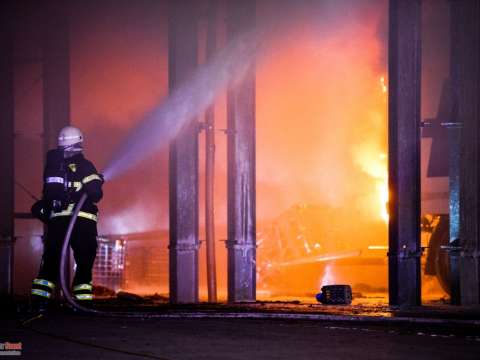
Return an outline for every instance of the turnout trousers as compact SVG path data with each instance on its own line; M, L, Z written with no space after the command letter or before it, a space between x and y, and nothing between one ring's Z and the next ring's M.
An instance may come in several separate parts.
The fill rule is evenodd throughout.
M73 291L74 295L77 300L92 300L92 270L96 256L97 244L97 226L96 221L78 217L72 232L70 243L76 264L76 269L73 284ZM61 251L71 216L59 216L51 219L48 224L47 233L44 244L44 249L38 277L33 280L32 291L32 295L35 295L50 299L56 286L59 282L59 269L60 265Z

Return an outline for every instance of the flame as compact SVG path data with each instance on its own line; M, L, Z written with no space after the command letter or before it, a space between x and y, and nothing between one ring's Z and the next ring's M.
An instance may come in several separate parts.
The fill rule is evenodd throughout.
M257 263L262 263L265 275L260 277L261 284L284 293L307 292L314 286L332 284L344 279L352 283L371 283L383 287L387 277L361 270L345 271L343 267L332 265L326 266L320 275L313 266L302 266L302 281L289 266L305 265L307 261L323 255L366 248L372 241L381 245L386 244L388 213L385 205L388 199L387 174L387 107L388 79L383 62L383 45L378 36L378 22L373 18L360 27L348 21L342 29L319 37L318 26L302 22L302 30L294 30L288 38L282 37L269 44L273 50L257 64L257 138L259 150L257 156L257 225L266 233L264 245L259 252ZM312 208L304 214L294 210L294 204L308 203ZM269 260L273 266L267 273ZM378 16L384 16L387 12L380 12ZM382 275L387 267L381 267Z
M335 284L335 280L334 275L332 270L332 266L331 264L327 264L325 268L323 276L320 283L320 290L323 286Z
M388 186L388 180L387 157L385 153L382 153L375 155L366 150L363 155L363 160L360 160L362 170L367 174L373 178L374 182L375 194L372 199L373 205L376 209L374 211L380 219L387 223L389 219L388 208L388 201L389 197Z
M381 208L381 217L387 224L389 220L388 205L389 200L388 179L388 171L387 154L380 154L381 159L384 160L385 165L383 172L382 183L379 185L377 185L377 190L379 191ZM381 75L380 81L383 95L384 93L385 95L384 99L386 103L388 99L387 87L385 77ZM385 106L385 116L386 120L388 111L387 106Z
M389 219L388 208L389 195L388 186L388 158L385 152L386 144L382 144L374 139L361 143L354 147L354 160L360 167L363 172L370 176L374 180L373 184L375 192L374 196L368 196L368 210L378 214L378 218L387 223ZM387 109L386 105L387 95L387 87L385 77L381 75L380 82L381 95L377 94L378 104L383 101L384 107L380 112L381 106L370 115L376 122L386 124L387 118Z
M388 178L386 173L385 176L377 186L377 190L379 194L380 208L381 206L380 210L381 218L385 221L383 222L388 223L389 219L388 206L389 199L388 182Z
M380 81L382 92L386 94L387 92L387 86L385 81L385 77L383 75L380 79Z

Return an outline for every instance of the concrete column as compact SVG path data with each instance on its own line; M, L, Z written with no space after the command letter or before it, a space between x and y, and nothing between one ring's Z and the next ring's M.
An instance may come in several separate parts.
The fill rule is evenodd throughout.
M47 150L57 147L57 140L58 132L65 126L70 125L70 75L69 40L69 19L68 6L67 2L60 0L47 0L44 6L43 67L43 98L44 120L44 154Z
M58 147L57 146L57 139L59 131L64 127L69 125L71 121L70 114L70 42L69 19L69 3L62 0L47 0L44 2L43 15L44 24L43 33L42 63L43 67L43 139L44 157L48 150ZM67 278L72 280L73 268L73 258L69 249L70 255L67 260ZM61 291L58 286L57 291Z
M0 296L8 295L12 295L13 283L13 257L14 235L14 119L14 72L13 49L13 2L9 1L4 1L0 6L0 155L0 267Z
M255 167L255 72L253 68L242 81L228 91L227 103L228 139L228 239L227 243L228 253L228 298L229 302L250 301L256 301L256 212ZM228 8L227 25L227 34L230 39L244 30L251 30L255 25L255 18L256 8L254 0L235 1L231 0L227 3Z
M390 0L389 17L389 189L390 193L389 210L390 215L389 228L389 301L391 305L417 305L421 304L420 233L420 76L421 54L421 0Z
M457 121L461 123L460 168L460 257L459 261L460 293L460 305L480 304L480 270L479 265L480 243L480 229L479 225L480 217L480 2L469 0L456 0L451 2L451 44L452 48L451 61L452 82L457 112Z
M175 303L193 303L198 302L198 253L199 246L198 229L198 121L191 121L180 133L170 146L170 163L169 167L170 187L170 265L170 275L169 279L170 289L170 302ZM171 91L188 78L197 65L197 49L198 45L197 30L197 16L195 7L193 2L186 0L171 0L170 4L169 29L169 87Z

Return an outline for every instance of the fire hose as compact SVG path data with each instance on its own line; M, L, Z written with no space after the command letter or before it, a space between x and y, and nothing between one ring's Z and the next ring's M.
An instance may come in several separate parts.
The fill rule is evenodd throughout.
M88 308L79 304L74 300L72 295L69 290L69 284L67 284L66 273L65 269L67 265L68 250L70 243L71 236L79 213L81 208L85 202L88 194L84 193L75 207L68 226L62 246L61 254L60 267L60 283L62 291L67 301L73 308L83 312L85 312L97 315L103 315L104 312L93 309Z
M87 313L98 316L117 317L155 317L160 314L148 314L140 312L120 312L102 311L86 307L75 301L69 289L70 287L66 277L66 271L68 252L71 236L80 211L87 198L87 194L85 192L81 197L74 209L65 235L61 250L60 269L60 281L61 289L65 297L65 298L72 308L81 312Z
M61 289L67 301L72 308L81 312L98 316L117 317L137 317L141 318L148 317L155 317L160 314L148 314L140 312L122 312L102 311L83 306L76 302L69 289L71 285L67 282L66 273L67 259L71 236L80 211L87 198L87 194L85 192L81 197L74 209L65 235L61 250L60 269L60 281Z

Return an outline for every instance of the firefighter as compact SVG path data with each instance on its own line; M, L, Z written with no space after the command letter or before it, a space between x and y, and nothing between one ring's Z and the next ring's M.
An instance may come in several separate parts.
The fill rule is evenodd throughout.
M33 215L44 222L47 226L43 255L38 276L33 281L31 293L34 311L45 311L58 283L61 251L64 238L74 209L82 194L86 193L88 197L81 209L71 235L71 246L76 264L76 269L73 281L73 294L75 299L87 305L93 299L92 278L92 269L96 255L97 243L97 218L98 210L96 203L100 201L103 195L102 191L103 177L97 171L93 164L83 156L83 135L77 127L67 126L60 131L58 138L58 147L48 152L44 173L43 198L32 206Z

